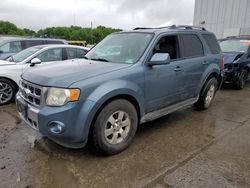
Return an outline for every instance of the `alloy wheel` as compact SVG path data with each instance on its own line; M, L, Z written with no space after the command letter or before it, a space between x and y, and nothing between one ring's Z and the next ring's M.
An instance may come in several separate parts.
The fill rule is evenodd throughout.
M131 121L128 114L126 112L122 111L118 111L114 113L108 118L108 119L105 125L105 131L104 133L106 141L110 144L117 144L123 142L128 136L131 126Z
M4 82L0 82L0 104L2 104L6 103L11 100L13 94L13 90L11 86L8 84Z

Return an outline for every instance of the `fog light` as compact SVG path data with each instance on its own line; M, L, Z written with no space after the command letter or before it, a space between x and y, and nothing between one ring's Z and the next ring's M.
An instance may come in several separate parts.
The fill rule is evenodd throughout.
M62 122L56 121L52 121L54 122L50 122L48 126L48 127L50 131L51 132L55 134L60 134L64 132L66 128L66 127Z

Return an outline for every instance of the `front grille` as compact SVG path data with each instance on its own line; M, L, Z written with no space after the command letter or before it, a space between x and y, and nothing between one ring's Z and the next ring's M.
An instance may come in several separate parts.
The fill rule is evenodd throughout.
M41 105L42 93L42 87L36 85L23 80L21 80L19 85L20 91L21 96L28 102L38 107Z

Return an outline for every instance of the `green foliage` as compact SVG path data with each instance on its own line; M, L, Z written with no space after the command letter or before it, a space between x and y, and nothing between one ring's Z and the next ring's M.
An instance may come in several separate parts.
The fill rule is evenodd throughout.
M23 29L18 28L16 25L7 21L1 21L0 19L0 35L12 35L29 36L44 37L44 36L63 39L68 40L80 40L85 41L90 44L98 43L100 41L108 35L114 32L122 31L119 29L114 29L109 27L99 26L96 28L90 29L92 28L85 28L77 26L63 27L51 27L39 30L38 32L25 28Z
M97 26L99 27L93 29L89 28L84 28L77 26L72 26L68 27L52 27L40 30L36 33L36 36L47 36L64 39L69 40L83 40L88 42L86 43L92 43L90 44L97 43L105 37L111 33L121 31L120 29L106 28L108 27L101 26Z
M22 35L20 36L34 35L35 33L34 31L27 29L21 29L17 27L17 26L12 23L5 21L0 21L0 34L3 35Z

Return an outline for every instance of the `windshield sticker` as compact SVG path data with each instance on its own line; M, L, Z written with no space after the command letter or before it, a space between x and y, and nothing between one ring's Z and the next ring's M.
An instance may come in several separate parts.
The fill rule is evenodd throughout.
M250 40L240 40L241 43L246 46L250 45Z

